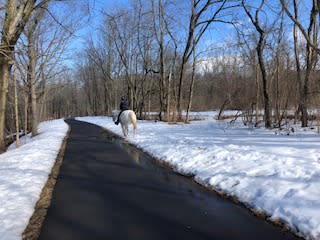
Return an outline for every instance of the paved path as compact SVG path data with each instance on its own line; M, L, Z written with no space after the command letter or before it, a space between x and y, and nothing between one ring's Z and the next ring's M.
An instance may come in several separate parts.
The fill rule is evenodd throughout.
M154 163L148 156L125 144L120 145L108 137L108 133L96 126L72 120L67 121L71 126L71 133L67 143L64 159L53 195L53 199L41 232L40 239L45 240L94 240L98 239L119 240L169 240L173 239L182 240L192 239L197 240L207 239L214 240L234 239L249 240L253 239L262 240L298 239L289 233L283 232L273 225L253 216L249 211L217 196L201 187L190 180Z

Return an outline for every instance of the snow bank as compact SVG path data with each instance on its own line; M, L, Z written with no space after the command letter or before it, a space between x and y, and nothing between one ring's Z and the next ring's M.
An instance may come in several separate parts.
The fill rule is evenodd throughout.
M22 145L17 149L13 144L6 153L0 154L0 239L7 240L16 240L21 239L21 235L34 211L34 207L40 195L41 191L47 180L64 138L68 130L68 126L62 119L39 123L39 135L33 138L29 136L24 137L20 140Z

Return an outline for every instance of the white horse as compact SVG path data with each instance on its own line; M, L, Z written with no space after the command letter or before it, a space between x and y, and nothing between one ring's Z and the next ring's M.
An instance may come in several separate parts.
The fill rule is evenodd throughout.
M128 128L129 124L131 124L133 125L134 135L137 128L137 121L136 114L131 110L126 110L122 112L119 118L119 121L121 125L124 136L125 137L129 136L128 135ZM120 112L119 110L113 110L112 112L112 116L113 122L116 122L118 118L118 116Z

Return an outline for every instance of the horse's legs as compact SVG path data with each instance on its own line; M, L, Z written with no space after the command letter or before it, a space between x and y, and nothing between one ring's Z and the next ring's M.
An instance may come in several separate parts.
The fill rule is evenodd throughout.
M126 129L124 125L121 125L123 134L125 138L127 136L126 131Z
M126 131L126 138L128 135L128 125L127 124L125 129Z
M136 133L136 128L135 130L133 123L132 125L133 129L133 133L134 137Z

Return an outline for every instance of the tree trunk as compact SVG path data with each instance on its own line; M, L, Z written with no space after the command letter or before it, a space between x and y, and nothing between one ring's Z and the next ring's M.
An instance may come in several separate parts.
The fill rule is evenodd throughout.
M263 89L264 105L264 109L265 113L264 114L265 122L265 126L266 128L270 128L271 127L270 112L270 105L268 92L267 87L267 75L265 67L265 65L263 57L263 48L264 34L261 34L260 37L257 48L258 59L261 73L262 77Z
M296 89L299 95L299 102L297 112L298 113L294 115L298 115L301 110L300 110L302 106L301 105L302 100L301 97L303 95L301 91L303 88L303 84L301 74L301 69L299 57L298 35L298 27L296 23L294 23L293 31L294 47L294 51L296 67L297 78L297 89ZM293 1L294 5L295 19L299 18L298 17L298 9L297 5L296 0Z
M170 122L170 112L171 96L170 92L171 90L172 74L172 73L170 70L168 77L167 88L166 105L166 116L167 122Z
M276 55L276 75L275 92L275 121L276 121L279 128L281 127L280 114L280 99L279 94L280 96L279 87L280 72L279 67L280 62L279 57L280 59L279 54L278 52Z
M38 115L37 106L36 85L36 75L35 71L36 65L36 56L34 48L34 39L32 35L30 40L29 38L28 53L29 60L28 73L28 77L27 77L29 84L30 89L31 107L31 128L32 136L34 136L38 134L37 128L38 126Z
M300 97L301 103L300 109L302 114L301 119L302 123L301 127L307 127L308 125L308 121L307 102L309 87L309 83L311 72L314 69L317 57L316 48L315 50L312 46L313 43L314 46L318 46L317 37L318 39L318 28L316 19L319 11L316 1L314 0L313 5L310 16L310 20L308 30L308 36L309 38L312 42L312 44L308 41L307 40L306 49L306 72L303 85L303 89L300 90L300 93L303 95Z
M158 13L156 17L154 7L155 9L155 5L154 1L150 2L152 3L152 8L153 26L156 37L157 42L159 46L159 53L160 57L159 62L160 67L159 72L159 105L160 103L159 110L159 120L161 121L163 120L162 115L162 113L165 113L167 108L166 95L167 97L166 76L166 68L165 49L164 32L165 22L164 17L165 19L164 12L163 4L162 0L158 0ZM158 27L159 29L159 35L158 32ZM166 120L168 121L168 117Z
M259 102L260 98L260 82L258 68L258 64L256 62L256 57L254 57L255 61L255 75L256 91L256 97L255 114L256 121L255 126L257 127L259 123L259 118L260 106Z
M170 117L171 111L174 112L176 111L176 102L175 85L174 83L175 79L175 75L176 65L178 54L177 55L178 44L176 39L170 30L167 21L164 21L167 32L169 35L174 45L174 52L173 57L168 75L167 88L166 105L166 109L167 121L173 121L175 120Z
M290 13L286 4L284 0L280 0L282 6L284 10L289 17L294 23L294 48L295 56L297 71L297 77L299 89L299 105L298 109L301 113L301 127L307 127L308 123L307 101L308 89L308 83L310 76L312 70L316 61L316 57L320 52L317 41L318 35L318 31L317 16L319 13L319 0L312 0L312 9L310 15L309 26L307 32L302 26L298 19L298 6L296 0L293 1L294 7L294 16ZM306 74L303 82L301 75L298 51L297 31L298 27L307 42L306 47Z
M1 152L5 151L6 147L6 142L5 137L6 139L5 125L6 111L6 107L8 88L10 72L12 67L13 61L13 54L14 48L2 45L1 44L0 49L2 49L3 55L0 51L0 152Z
M183 58L181 66L179 80L178 91L177 104L178 120L180 121L182 118L182 106L181 108L182 102L182 98L183 82L185 69L186 61L188 61Z
M27 91L25 91L24 100L24 133L27 134L28 132L28 117L29 119L28 114L29 98L29 93L28 95Z
M160 110L159 117L161 122L162 120L162 112L165 112L165 98L166 92L165 94L166 89L165 85L166 77L165 55L164 42L164 35L162 15L163 10L162 7L162 1L159 1L159 15L160 35L160 39L159 43L160 51L160 80L159 84L160 90Z
M242 0L242 5L247 15L256 29L259 34L259 40L257 44L256 50L258 57L258 61L259 63L262 80L263 93L264 103L264 115L265 125L266 129L271 127L270 112L270 106L268 90L267 79L267 75L263 54L265 42L265 33L264 29L261 28L259 18L259 14L265 2L265 0L261 0L261 2L259 6L255 11L255 16L253 17L249 10L246 6L245 4L245 0Z
M299 104L298 109L301 113L301 126L304 127L307 125L307 118L306 114L307 114L305 103L305 100L303 92L303 81L301 75L301 69L299 57L298 36L298 27L296 23L294 23L293 35L294 41L294 50L296 67L298 87L299 97ZM293 1L294 5L295 19L298 20L298 9L297 5L296 0Z
M183 88L183 84L185 71L185 67L189 58L191 52L190 51L191 46L194 41L194 33L196 26L196 22L199 17L201 14L196 12L196 8L195 10L196 4L193 0L191 14L189 24L189 29L188 37L184 51L182 58L182 60L180 70L179 80L178 91L177 102L178 120L180 120L181 122L182 116L182 108Z
M195 47L195 43L193 40L193 45L192 49L193 55L192 72L191 81L189 91L189 99L187 109L186 117L185 121L186 123L189 122L189 113L191 109L193 96L193 92L194 86L195 77L196 59L196 55L195 51L196 51Z
M19 134L20 134L19 123L19 119L18 104L17 87L17 82L15 73L13 73L14 89L14 99L15 113L15 117L16 133L16 147L19 147L20 143Z
M0 153L4 151L5 151L6 147L5 137L5 126L6 106L8 88L8 83L10 70L12 66L10 63L10 58L5 56L5 55L0 54Z

